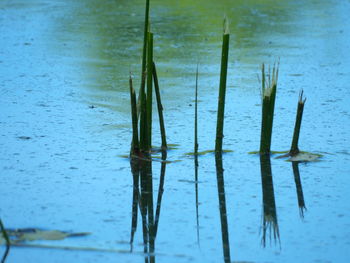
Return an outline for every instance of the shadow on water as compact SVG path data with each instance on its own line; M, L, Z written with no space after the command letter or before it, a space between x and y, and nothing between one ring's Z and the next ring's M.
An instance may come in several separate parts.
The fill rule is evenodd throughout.
M160 215L162 197L164 190L164 183L166 167L166 162L161 162L161 167L160 180L155 215L154 215L153 192L153 187L152 164L151 159L145 160L147 159L132 158L130 162L133 179L133 190L132 213L130 247L131 253L133 249L134 236L137 229L138 215L138 211L140 210L142 225L145 260L146 263L151 262L149 263L155 262L155 241L157 234L158 226ZM162 160L166 160L166 152L162 152Z
M293 171L296 188L298 201L299 211L299 213L301 218L304 218L304 212L307 210L305 204L302 186L300 177L299 166L299 162L292 162Z
M227 263L231 262L230 251L229 239L228 226L227 220L226 203L225 192L224 177L223 173L224 171L222 161L222 154L218 151L215 156L216 165L217 183L219 202L220 216L222 235L223 252L224 258L224 262Z
M281 245L280 240L280 236L277 215L275 199L274 191L272 174L270 156L268 155L260 155L261 175L262 184L263 206L262 229L262 238L261 242L264 248L266 245L267 230L269 232L268 235L271 242L271 237L273 237L274 241L278 241L279 245Z

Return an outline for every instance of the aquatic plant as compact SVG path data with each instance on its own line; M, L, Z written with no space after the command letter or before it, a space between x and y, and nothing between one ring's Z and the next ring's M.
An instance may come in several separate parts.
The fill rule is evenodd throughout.
M271 144L273 123L275 103L277 89L278 71L278 66L274 65L272 72L272 77L270 69L266 79L265 66L266 65L262 64L262 118L261 131L260 150L260 154L270 154L271 150Z
M298 146L299 136L300 134L301 124L303 113L304 107L306 100L306 98L303 99L303 91L301 91L299 95L296 118L293 136L293 138L290 151L289 150L289 155L292 156L293 156L299 153L300 152Z
M194 129L194 155L197 156L198 152L198 74L199 76L198 69L198 65L197 63L196 74L195 91L195 112ZM198 160L198 157L197 158Z
M226 92L227 70L228 64L229 42L230 35L229 32L229 26L227 18L225 16L224 23L224 28L222 45L221 66L220 80L219 95L218 101L217 122L216 136L215 151L220 153L222 150L222 145L224 134L223 136L224 118L225 100Z
M167 148L165 128L163 114L163 108L161 102L158 79L155 66L153 59L153 34L150 30L149 13L149 0L146 0L144 30L144 37L142 57L141 82L138 101L136 106L136 95L134 95L134 91L132 85L132 80L130 77L130 87L131 109L133 128L133 134L132 145L130 153L132 155L135 153L141 157L149 158L152 150L152 116L153 94L153 80L154 82L154 87L156 95L159 119L160 129L162 140L162 144L161 148L164 152ZM146 88L146 83L147 85L147 91Z
M147 43L148 37L147 39L149 28L149 19L150 1L148 0L146 0L145 14L144 27L144 35L143 44L142 59L141 78L141 82L139 94L139 104L141 99L141 94L143 93L145 89L146 71L146 65L147 47Z
M163 111L163 107L161 101L160 91L157 74L156 66L154 62L153 63L153 72L152 70L153 76L154 84L156 96L157 106L158 111L159 121L161 136L162 144L161 146L162 152L166 151L168 147L166 139L166 134L164 122Z
M149 31L147 37L148 42L147 45L147 86L146 107L146 120L147 133L146 131L147 137L147 142L146 151L150 151L152 146L152 105L153 91L152 93L153 85L153 80L152 76L153 72L153 33Z
M135 91L133 87L132 77L130 73L129 81L130 93L131 108L132 122L132 129L133 137L132 139L131 154L138 154L139 152L139 146L138 127L138 122L137 109L136 96Z

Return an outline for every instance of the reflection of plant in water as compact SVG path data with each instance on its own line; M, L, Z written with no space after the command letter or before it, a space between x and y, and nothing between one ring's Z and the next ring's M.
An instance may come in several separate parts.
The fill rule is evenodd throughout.
M299 169L298 165L300 164L297 162L292 162L293 171L296 188L298 201L299 211L300 217L303 218L304 218L304 211L307 210L305 204L303 192L300 176Z
M133 177L133 190L132 213L131 236L130 240L131 250L132 252L133 248L134 235L137 229L138 213L138 208L139 208L141 215L143 235L144 251L146 258L145 257L146 262L155 262L154 254L155 248L155 241L157 233L160 215L161 204L164 187L164 182L166 166L166 153L164 150L162 153L161 173L160 178L155 217L154 213L153 197L152 166L151 159L132 158L130 163Z
M228 229L227 216L226 205L225 192L223 171L222 158L222 154L217 152L215 156L216 164L217 182L218 192L219 202L220 216L222 235L223 250L224 258L225 263L227 263L231 262L230 254L229 237Z
M262 244L264 248L266 245L266 233L268 230L270 241L271 239L271 234L273 234L273 238L275 241L278 240L280 244L280 236L278 224L276 207L275 200L272 175L270 159L269 155L260 155L261 173L262 184L263 204L263 208L262 231L263 231L262 238Z

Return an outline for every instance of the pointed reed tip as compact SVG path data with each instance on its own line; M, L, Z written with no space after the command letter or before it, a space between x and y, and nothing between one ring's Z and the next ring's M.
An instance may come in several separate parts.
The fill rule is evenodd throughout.
M230 34L229 25L229 21L227 16L225 14L224 19L224 35Z
M306 98L304 97L302 96L304 96L304 92L303 89L302 89L299 94L299 103L305 104L304 103L306 102Z

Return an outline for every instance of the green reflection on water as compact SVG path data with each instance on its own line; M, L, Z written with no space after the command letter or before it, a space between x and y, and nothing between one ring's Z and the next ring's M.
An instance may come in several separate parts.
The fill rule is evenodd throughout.
M182 97L187 87L194 84L194 74L196 65L198 61L203 65L201 75L209 78L215 87L219 73L220 51L220 43L222 31L222 19L225 13L230 21L232 58L229 63L237 62L241 64L239 69L235 69L235 75L240 74L247 67L258 67L260 63L288 53L292 47L285 40L301 30L297 22L302 19L299 15L301 11L307 8L308 2L298 3L294 1L250 0L231 1L227 0L215 1L200 1L190 0L182 1L151 1L151 26L155 36L154 44L155 48L154 54L158 67L161 88L165 88L168 93L167 97L173 99ZM71 55L77 57L78 71L82 80L82 85L94 92L94 101L108 100L104 105L120 112L126 112L128 101L120 98L122 93L127 92L129 71L134 72L135 87L139 81L141 66L141 55L145 1L92 1L78 1L71 6L69 13L56 28L58 39L66 43ZM246 78L256 83L256 75L248 72ZM274 49L286 45L282 53ZM96 89L103 93L96 94ZM117 104L121 106L112 107Z

